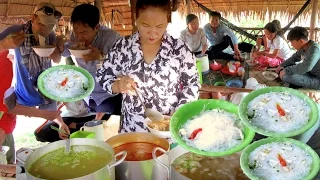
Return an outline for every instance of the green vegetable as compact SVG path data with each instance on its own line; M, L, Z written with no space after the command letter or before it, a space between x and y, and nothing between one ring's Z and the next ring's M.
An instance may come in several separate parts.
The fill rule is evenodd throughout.
M88 86L87 88L83 82L83 90L86 90L84 91L88 90Z
M256 168L257 166L257 160L254 160L253 165L250 165L249 163L249 167L251 170Z

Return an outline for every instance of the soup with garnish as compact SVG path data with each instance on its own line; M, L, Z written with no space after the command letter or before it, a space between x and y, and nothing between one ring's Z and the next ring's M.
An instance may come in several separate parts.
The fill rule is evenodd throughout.
M143 142L133 142L131 143L127 143L114 148L114 150L116 154L122 151L126 151L127 153L127 155L125 161L143 161L153 159L152 154L153 149L157 147L159 147L160 146L155 144ZM156 154L157 157L162 155L164 153L162 153L158 151ZM164 150L164 147L160 147L163 148Z
M86 145L72 145L69 153L65 153L65 148L60 148L44 155L35 161L30 167L28 171L32 176L43 179L57 180L66 179L70 179L80 177L91 174L104 167L112 160L111 153L99 147Z
M154 130L163 131L169 131L169 127L170 121L169 119L164 119L166 120L158 121L151 121L147 122L148 127L154 129Z
M196 154L189 152L180 156L173 161L172 166L176 171L188 178L196 180L223 180L227 179L246 180L248 179L242 171L240 165L240 153L237 153L230 155L222 157L209 157Z

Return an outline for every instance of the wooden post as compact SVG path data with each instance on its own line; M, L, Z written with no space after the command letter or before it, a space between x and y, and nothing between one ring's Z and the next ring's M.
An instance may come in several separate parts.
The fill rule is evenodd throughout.
M191 4L190 0L186 0L187 10L187 14L191 14Z
M137 28L135 24L136 16L136 0L130 0L131 12L132 27L132 34L136 32L137 30Z
M317 16L318 8L318 0L313 0L312 3L313 1L312 6L312 11L310 24L309 39L311 40L315 40L315 30L317 23L317 18L318 14Z
M100 0L94 0L94 5L99 9L100 15L100 20L104 23L105 23L105 19L104 14L102 8L103 4L102 6L102 1Z

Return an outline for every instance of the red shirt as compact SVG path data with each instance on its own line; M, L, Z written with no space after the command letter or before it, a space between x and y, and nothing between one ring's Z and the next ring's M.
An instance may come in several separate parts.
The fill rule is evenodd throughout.
M9 51L8 50L0 52L0 100L0 111L1 111L5 112L0 120L0 128L2 129L8 134L12 133L15 127L16 121L16 115L5 113L7 112L7 108L3 103L4 94L7 89L11 87L12 80L13 76L12 63L7 57Z

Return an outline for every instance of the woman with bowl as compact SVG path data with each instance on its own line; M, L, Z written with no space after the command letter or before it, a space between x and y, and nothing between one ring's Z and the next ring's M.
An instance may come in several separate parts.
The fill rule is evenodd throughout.
M120 126L120 132L148 131L146 124L146 118L144 109L137 96L133 96L135 92L134 88L138 88L144 99L146 107L154 109L165 115L170 115L178 108L182 105L198 98L199 83L199 79L195 64L195 59L187 45L182 40L176 39L166 33L166 29L171 18L171 0L137 0L136 7L136 23L138 32L129 37L124 37L117 41L109 53L108 58L97 72L97 80L102 86L105 91L110 94L123 93L122 111L123 117ZM174 6L177 1L172 1Z

